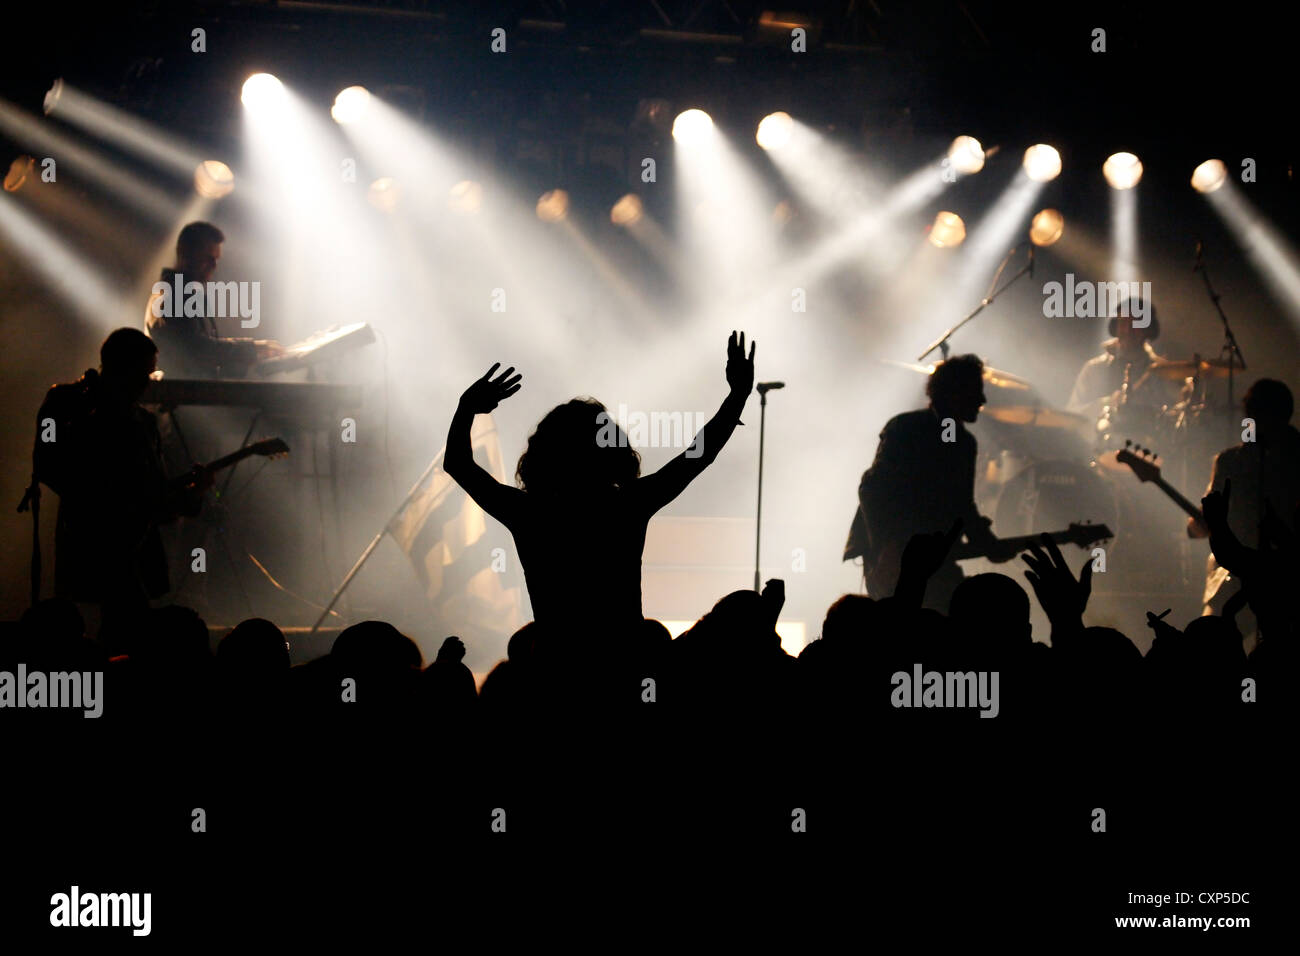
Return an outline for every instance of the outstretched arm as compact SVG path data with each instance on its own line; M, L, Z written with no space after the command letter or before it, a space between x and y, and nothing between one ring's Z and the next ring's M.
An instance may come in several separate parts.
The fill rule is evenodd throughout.
M470 496L486 512L510 528L522 505L523 492L498 481L473 460L471 432L474 415L490 413L503 400L519 390L521 375L512 375L514 368L508 368L493 381L492 376L501 365L496 362L481 379L475 381L462 395L450 426L444 457L444 469Z
M692 445L657 471L638 480L633 487L648 513L653 514L677 497L699 474L713 462L734 431L754 383L754 357L756 345L752 343L747 358L744 349L745 342L744 333L733 332L728 342L726 376L730 391L717 412L697 435Z

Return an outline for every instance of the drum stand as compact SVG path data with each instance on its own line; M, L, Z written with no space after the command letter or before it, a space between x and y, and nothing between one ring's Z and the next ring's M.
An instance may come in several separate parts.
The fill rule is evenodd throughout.
M1236 369L1246 370L1247 366L1228 319L1221 306L1221 297L1214 289L1200 255L1199 245L1195 270L1201 274L1208 294L1223 325L1225 337L1220 353L1220 358L1228 357L1228 389L1227 396L1228 414L1232 415L1235 410L1234 373Z

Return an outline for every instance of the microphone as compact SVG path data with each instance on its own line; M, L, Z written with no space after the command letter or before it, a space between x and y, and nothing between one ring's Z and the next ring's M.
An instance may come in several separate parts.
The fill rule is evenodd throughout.
M771 390L780 389L785 387L785 382L763 382L756 385L757 392L761 395Z
M1196 272L1202 268L1202 257L1204 245L1202 241L1198 239L1195 248L1195 259L1193 271Z
M1029 247L1028 258L1028 276L1031 280L1034 274L1035 252L1035 246L1031 243Z

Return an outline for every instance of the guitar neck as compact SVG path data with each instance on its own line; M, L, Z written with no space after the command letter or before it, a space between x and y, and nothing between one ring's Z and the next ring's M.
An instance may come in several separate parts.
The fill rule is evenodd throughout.
M1161 477L1152 479L1159 489L1184 511L1188 515L1198 520L1203 520L1202 511L1192 503Z
M1000 542L1017 551L1027 550L1031 547L1041 545L1041 535L1037 534L1025 535L999 539ZM949 556L951 560L964 560L973 558L986 557L986 552L982 549L968 543L955 545ZM1072 537L1068 531L1050 532L1049 536L1054 543L1061 544L1071 541Z
M216 472L232 466L247 457L256 453L253 447L245 447L215 460L204 466L209 472Z

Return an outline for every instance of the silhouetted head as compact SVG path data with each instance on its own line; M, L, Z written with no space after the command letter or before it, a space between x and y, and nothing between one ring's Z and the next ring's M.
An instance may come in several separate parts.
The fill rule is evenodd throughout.
M1092 626L1084 629L1082 638L1078 643L1080 656L1090 661L1093 669L1120 676L1134 673L1141 668L1143 659L1141 652L1130 638L1115 628Z
M1285 427L1291 419L1294 409L1294 400L1290 389L1281 381L1270 379L1259 379L1250 386L1243 399L1243 407L1246 415L1255 420L1259 432L1269 435Z
M954 591L951 602L949 618L956 629L966 635L984 639L985 644L991 638L1001 647L1023 646L1032 639L1029 598L1023 587L1014 579L999 573L982 573L963 580Z
M194 609L178 605L172 605L149 611L148 624L139 642L130 652L132 658L146 665L169 671L202 667L210 662L211 656L208 631L205 622Z
M151 338L138 329L124 327L111 332L101 346L100 353L101 366L100 379L106 388L131 402L137 401L149 384L150 376L157 368L157 347Z
M869 620L876 603L872 598L862 595L846 594L833 603L828 609L822 626L821 637L836 642L844 640L864 640L867 636Z
M1130 353L1140 352L1145 342L1159 337L1160 328L1154 305L1136 296L1119 306L1115 314L1108 319L1107 333L1118 340L1118 347L1121 352Z
M549 495L568 494L594 489L627 486L640 475L640 455L630 446L626 435L609 414L604 405L593 399L576 398L551 410L539 423L517 465L516 476L519 487L529 492Z
M366 621L351 626L343 630L336 639L331 650L331 656L335 662L358 670L385 671L420 670L423 666L423 659L417 644L401 633L390 623L378 621Z
M0 653L18 651L27 660L29 668L56 670L85 670L103 666L106 656L103 650L84 636L85 627L83 617L75 604L67 599L51 598L42 601L27 610L21 618L21 643L0 649Z
M31 636L37 639L55 638L62 640L76 640L85 637L84 618L74 602L66 599L51 598L42 601L25 611L21 619L24 630Z
M943 417L954 417L963 422L972 423L977 419L980 409L987 401L983 387L983 376L984 366L982 360L973 353L953 357L939 364L927 381L926 392L932 408Z
M702 640L709 650L738 654L747 657L762 656L781 645L770 620L770 608L758 592L747 589L732 592L724 596L696 624L690 632L697 642Z
M215 226L209 222L196 221L188 224L182 229L177 239L175 271L183 275L186 281L208 282L215 273L221 254L221 246L225 239L224 234Z
M242 621L218 645L216 659L222 670L251 676L287 672L290 666L290 659L288 645L282 632L274 623L259 617Z
M529 621L511 635L507 643L507 658L515 663L526 662L531 658L533 650L533 644L540 632L540 628L535 621Z

